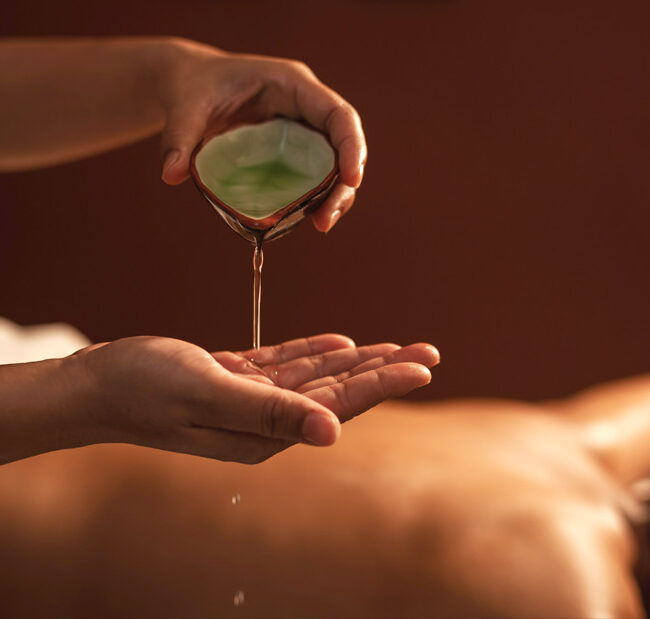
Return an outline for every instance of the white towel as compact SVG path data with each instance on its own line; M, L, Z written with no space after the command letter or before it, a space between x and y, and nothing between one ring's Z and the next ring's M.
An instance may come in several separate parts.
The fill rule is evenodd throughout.
M21 326L0 316L0 364L21 363L66 356L90 344L89 340L75 328L65 323L60 323L26 326Z

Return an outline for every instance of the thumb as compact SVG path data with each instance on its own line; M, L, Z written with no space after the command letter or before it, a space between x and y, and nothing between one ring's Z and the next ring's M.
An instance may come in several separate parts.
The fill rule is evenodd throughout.
M207 122L206 114L195 108L180 107L170 110L162 135L161 143L163 155L162 180L169 185L179 185L188 178L191 153L203 136Z
M334 413L324 406L301 394L274 386L230 375L227 385L222 385L215 397L218 409L216 420L220 428L253 434L268 438L288 440L294 442L305 442L322 446L334 444L340 434L340 421ZM216 417L211 414L213 424Z

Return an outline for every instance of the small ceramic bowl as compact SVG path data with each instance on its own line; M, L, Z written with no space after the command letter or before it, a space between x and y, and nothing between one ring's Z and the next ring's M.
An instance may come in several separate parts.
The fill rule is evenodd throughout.
M241 125L205 139L192 153L190 169L193 180L203 195L230 227L243 237L253 242L269 241L280 237L288 232L323 202L334 186L338 177L337 153L325 135L303 123L285 118L276 118L262 123Z

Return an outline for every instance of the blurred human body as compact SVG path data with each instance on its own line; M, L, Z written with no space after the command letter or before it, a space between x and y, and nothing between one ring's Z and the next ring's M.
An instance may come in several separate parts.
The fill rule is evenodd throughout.
M386 402L369 416L350 423L338 445L324 451L298 446L254 468L123 446L106 446L49 454L0 468L1 541L4 551L0 609L9 616L272 617L318 616L355 617L638 617L644 615L632 570L641 549L633 531L643 512L628 488L650 471L650 456L644 448L650 435L650 377L601 386L571 399L539 405L502 400L464 400L422 404ZM233 596L241 589L245 595L244 607L233 606Z

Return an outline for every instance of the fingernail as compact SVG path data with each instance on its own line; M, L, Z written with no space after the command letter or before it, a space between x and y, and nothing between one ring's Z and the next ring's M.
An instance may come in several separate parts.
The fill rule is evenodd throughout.
M169 169L179 160L180 156L180 152L177 150L171 150L167 155L164 162L163 167L163 177Z
M328 233L335 224L340 217L341 216L341 212L339 209L335 209L330 216L327 232L328 230Z
M434 365L438 364L440 361L440 354L439 352L434 346L430 345L426 345L425 347L427 351L428 351L433 355L434 359Z
M362 163L359 168L359 184L360 184L363 178L365 166L365 163Z
M302 433L303 439L307 442L315 445L324 446L333 444L338 438L340 431L340 424L328 415L320 413L311 413L305 419L302 426Z

